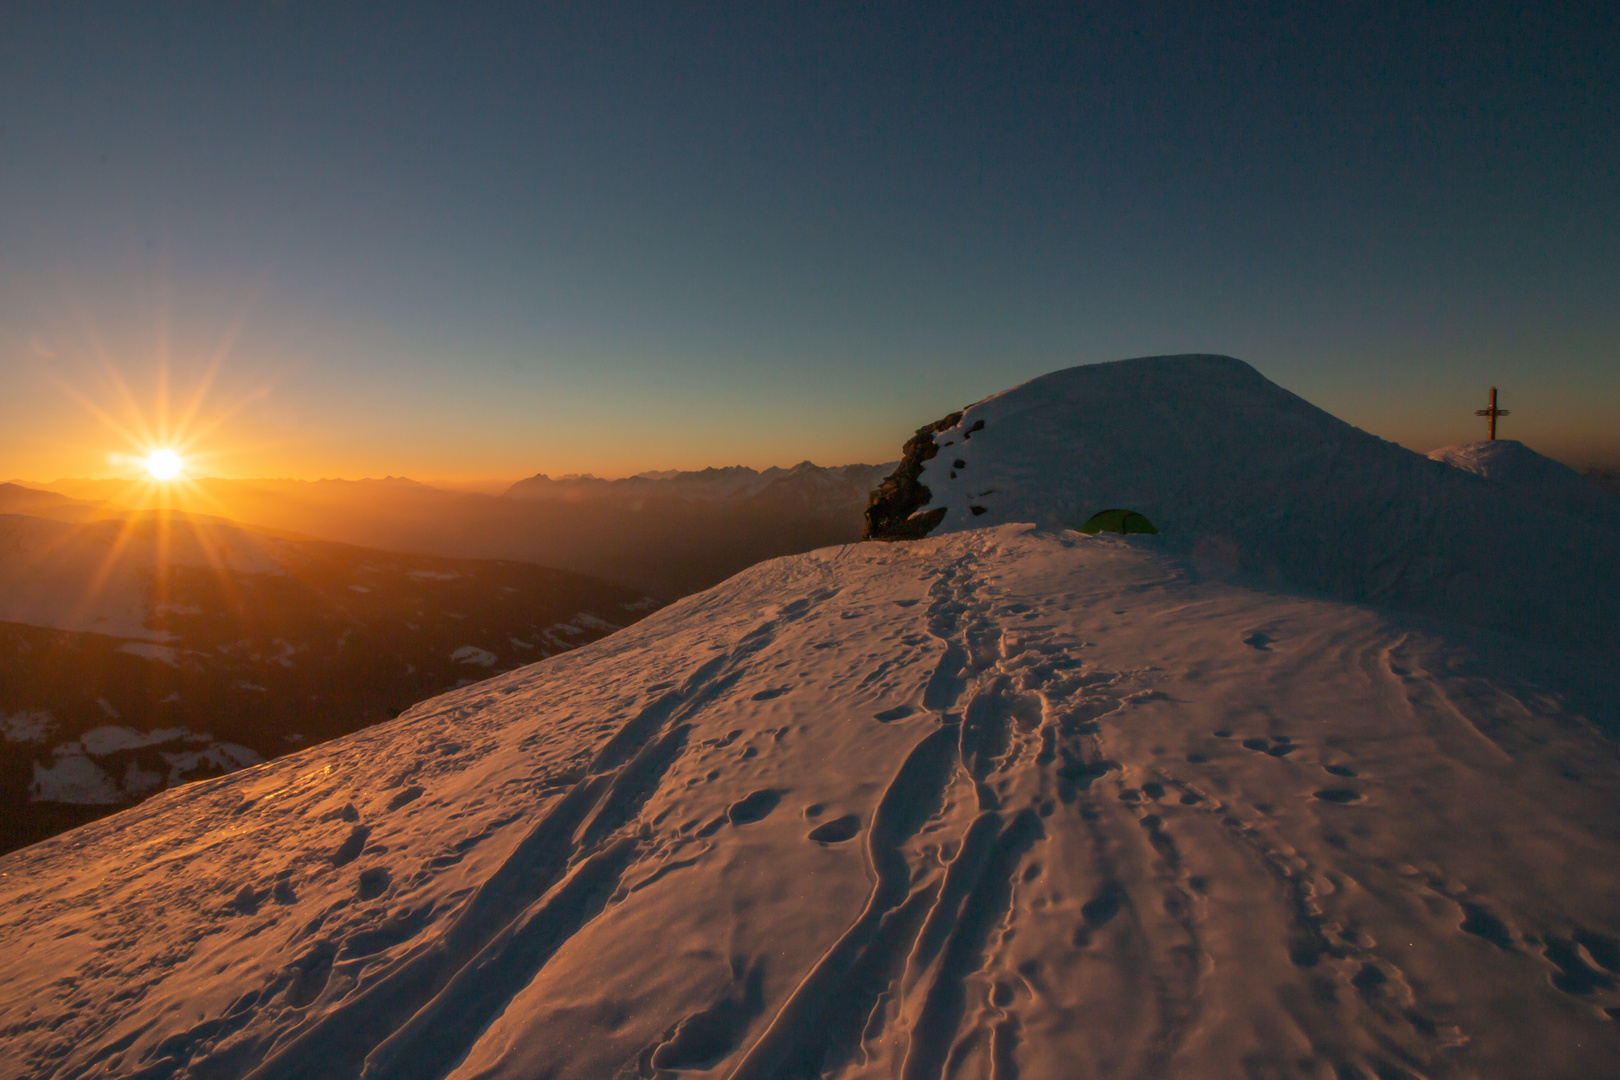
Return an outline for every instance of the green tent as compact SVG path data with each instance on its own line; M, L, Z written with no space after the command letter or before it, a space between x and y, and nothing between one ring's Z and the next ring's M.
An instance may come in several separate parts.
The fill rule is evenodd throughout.
M1103 510L1092 516L1080 529L1081 533L1094 534L1105 531L1126 534L1136 533L1143 534L1157 534L1159 530L1143 515L1137 512L1125 509L1114 508Z

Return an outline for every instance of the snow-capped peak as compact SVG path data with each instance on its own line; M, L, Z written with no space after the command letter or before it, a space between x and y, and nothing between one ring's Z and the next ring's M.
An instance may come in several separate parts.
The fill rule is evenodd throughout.
M912 467L915 532L945 533L1012 522L1076 528L1101 509L1126 508L1143 513L1160 531L1149 543L1184 553L1211 573L1243 572L1297 588L1463 620L1523 636L1577 645L1615 641L1620 625L1620 515L1614 498L1527 449L1462 453L1475 472L1418 454L1354 428L1271 382L1244 362L1227 356L1185 355L1124 360L1056 371L976 403L918 435L890 486ZM1581 518L1552 529L1542 515L1543 481L1565 479L1579 483L1578 496L1555 497L1556 509ZM1512 481L1534 471L1535 485Z

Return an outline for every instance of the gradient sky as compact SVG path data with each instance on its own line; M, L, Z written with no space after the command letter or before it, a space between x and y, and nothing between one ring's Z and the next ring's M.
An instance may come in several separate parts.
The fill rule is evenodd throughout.
M157 424L165 394L180 403L217 371L189 429L207 474L511 479L533 473L892 460L910 429L987 394L1069 364L1169 352L1225 352L1360 427L1420 450L1484 436L1473 414L1495 383L1512 413L1501 432L1572 463L1620 463L1620 4L900 4L254 5L8 2L0 13L0 478L114 474L108 454L136 449L96 413Z

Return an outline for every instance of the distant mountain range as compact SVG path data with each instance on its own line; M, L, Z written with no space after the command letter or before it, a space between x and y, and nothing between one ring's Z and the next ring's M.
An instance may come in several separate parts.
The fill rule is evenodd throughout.
M670 600L707 587L761 560L858 539L869 494L893 468L892 464L820 467L806 461L790 468L720 468L606 480L588 476L551 478L541 474L516 483L501 496L452 492L403 478L304 481L202 479L187 485L195 509L262 529L391 550L458 558L509 559L572 570ZM132 504L132 485L121 481L63 481L44 485L49 491L0 495L0 513L15 503L21 512L77 521ZM38 498L53 493L67 499L52 503Z
M647 503L672 500L694 503L722 503L758 499L835 502L857 497L863 510L867 494L892 470L894 463L823 468L806 461L789 468L772 467L762 471L740 466L689 471L652 472L617 480L607 480L588 475L551 478L542 473L513 484L504 494L506 498L599 502L632 509L642 509Z

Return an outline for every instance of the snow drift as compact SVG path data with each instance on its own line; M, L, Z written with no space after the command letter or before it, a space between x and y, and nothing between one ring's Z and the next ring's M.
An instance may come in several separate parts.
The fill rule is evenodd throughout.
M1216 510L1151 504L1142 463L1121 453L1117 499L1150 514L1166 535L1123 538L946 515L946 532L912 543L847 545L763 563L590 646L423 703L394 722L253 769L191 786L0 860L0 1051L19 1076L510 1078L707 1077L1585 1077L1613 1074L1620 1059L1620 763L1613 752L1620 684L1612 663L1475 628L1209 575L1196 553ZM1053 468L1053 504L1040 502L1034 461L1009 434L957 472L1001 470L989 516L1062 517L1087 483ZM1245 461L1214 446L1186 468L1238 499L1212 461ZM1017 425L1058 451L1060 423L1034 410ZM1280 513L1271 524L1307 548L1320 521ZM1435 486L1489 479L1426 461ZM1192 361L1254 386L1234 361ZM1004 425L992 404L969 449ZM1242 467L1260 480L1288 472L1261 459Z

